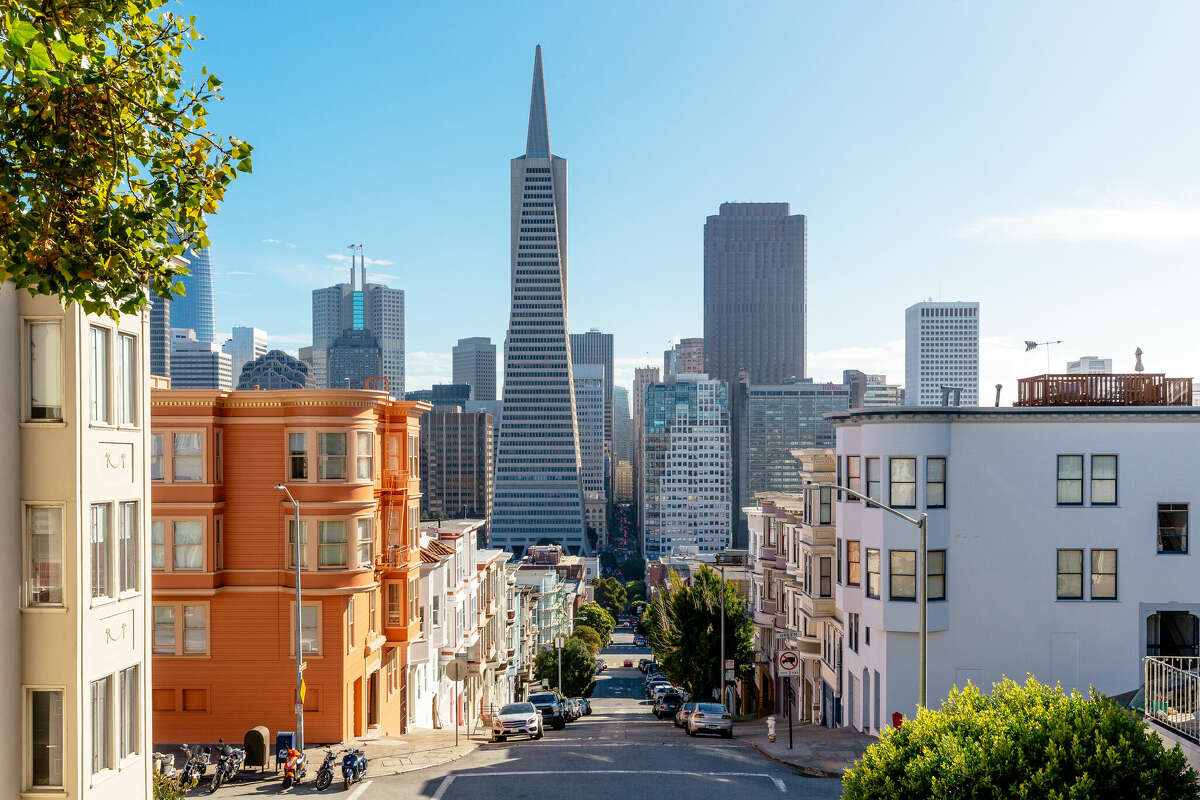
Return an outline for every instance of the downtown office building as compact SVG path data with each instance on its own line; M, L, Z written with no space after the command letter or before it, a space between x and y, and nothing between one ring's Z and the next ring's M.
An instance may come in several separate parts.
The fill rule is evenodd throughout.
M526 152L510 161L511 191L511 313L505 348L503 404L497 447L491 542L519 556L544 539L562 545L568 553L578 554L586 550L579 441L574 400L572 363L566 316L567 266L567 160L551 154L541 52L539 45L535 57Z
M314 290L312 298L312 354L314 379L318 388L363 388L364 377L386 377L391 397L404 398L405 362L405 291L374 283L367 283L365 264L360 269L358 282L355 281L355 268L350 268L350 282Z
M970 407L979 406L979 317L980 307L978 302L939 302L919 302L906 309L905 376L905 405L922 406L942 406L944 393L953 391L957 396L957 405Z

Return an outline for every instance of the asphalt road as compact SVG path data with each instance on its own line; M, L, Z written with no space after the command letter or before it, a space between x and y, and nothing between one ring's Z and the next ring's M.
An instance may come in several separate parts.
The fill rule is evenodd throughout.
M784 798L838 798L841 792L840 780L807 778L769 760L736 738L688 737L670 721L656 721L644 696L644 676L635 668L621 668L622 659L649 656L648 650L633 648L631 631L621 628L613 635L613 644L601 654L611 665L599 678L592 700L593 714L570 724L562 731L547 730L541 742L524 739L481 745L475 753L443 766L397 776L375 777L344 794L336 785L322 794L358 800L409 799L443 800L587 798L591 800L650 800L692 800L716 795L748 800Z

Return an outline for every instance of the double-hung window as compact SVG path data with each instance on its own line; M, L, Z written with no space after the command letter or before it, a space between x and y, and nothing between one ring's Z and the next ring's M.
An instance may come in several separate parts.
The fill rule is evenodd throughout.
M287 561L289 569L296 569L296 522L294 518L289 518L287 524ZM300 520L300 539L299 546L300 566L303 570L308 568L307 551L308 540L307 535L307 521Z
M825 525L832 524L833 489L820 489L818 495L818 524Z
M288 434L289 462L289 479L293 481L308 480L307 434L303 432L293 432Z
M177 570L198 570L203 568L203 552L204 548L203 525L202 521L174 521L172 525L172 569Z
M946 504L946 457L931 457L926 459L926 508L944 508Z
M347 563L347 523L343 520L325 520L318 523L319 536L318 545L318 567L323 568L345 568Z
M301 610L301 641L304 654L320 654L320 604L303 604Z
M400 584L396 582L386 583L386 603L387 623L390 625L397 625L401 624L402 617L401 588Z
M862 491L861 468L861 456L847 456L847 487L861 493ZM857 502L858 498L851 496L846 499L852 502Z
M112 739L112 696L111 675L91 682L91 775L113 768L112 751L111 743Z
M356 454L357 478L361 480L368 480L373 478L373 454L374 434L367 432L356 432Z
M118 755L122 759L139 752L140 712L140 699L139 664L123 669L118 673L119 683L119 707L121 716Z
M175 613L175 605L155 604L153 608L153 653L158 654L165 654L174 655L177 649L176 642Z
M90 510L90 546L89 550L90 560L91 595L92 599L112 597L111 542L111 519L112 507L110 503L92 504Z
M860 541L856 540L846 540L846 579L847 585L859 586L861 582L861 556Z
M866 548L867 574L866 597L880 598L880 552L878 549Z
M118 520L118 544L119 592L123 593L137 591L140 583L140 540L139 531L140 523L138 502L120 502Z
M1188 553L1188 525L1189 503L1158 503L1157 508L1157 553Z
M881 461L880 457L866 457L866 465L867 495L871 501L881 502Z
M40 789L62 787L64 764L64 734L63 691L57 689L39 690L29 691L29 740L31 745L30 762L30 782L32 787Z
M174 433L172 451L172 477L174 481L200 481L202 477L202 454L201 435L198 431L191 433Z
M151 436L151 454L150 458L151 476L151 480L163 480L164 474L163 433L153 433Z
M29 405L26 415L30 421L62 421L63 370L61 349L62 329L59 321L31 321L27 323L29 394Z
M1057 455L1057 505L1083 505L1083 455Z
M890 458L890 476L889 497L890 505L900 508L916 508L916 459L910 457Z
M319 453L319 480L346 480L346 433L318 433Z
M1118 472L1118 457L1114 455L1091 455L1090 505L1115 505L1118 500L1117 486Z
M944 600L946 596L945 591L946 569L946 550L928 550L927 555L927 588L929 600Z
M889 568L890 590L890 600L916 600L916 552L912 550L892 550L889 552L890 560Z
M110 330L93 326L90 330L90 418L92 423L111 424L110 393L111 384L110 367L110 351L111 347Z
M820 597L827 598L833 596L832 583L832 559L828 556L822 556L819 561L820 573L820 582L819 587Z
M1083 549L1058 549L1057 554L1057 599L1083 599Z
M374 522L373 518L357 519L357 563L360 567L373 565L375 544L374 537Z
M63 605L63 567L62 508L58 506L31 506L26 507L27 554L26 603L30 606L52 605Z
M1094 549L1090 551L1091 563L1091 586L1090 595L1091 599L1117 599L1117 566L1118 554L1116 549Z
M138 424L138 374L137 343L134 336L126 334L117 334L116 371L116 398L117 424L130 426Z
M185 654L205 654L208 650L208 618L206 605L183 605L183 649Z
M152 569L165 569L165 537L164 522L160 521L152 521L151 526L151 544L150 548L151 556L151 565Z

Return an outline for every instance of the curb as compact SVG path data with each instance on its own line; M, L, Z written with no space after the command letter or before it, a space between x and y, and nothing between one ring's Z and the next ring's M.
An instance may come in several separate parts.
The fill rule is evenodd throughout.
M421 765L416 765L401 769L395 769L387 774L396 775L401 775L425 769L441 766L458 760L476 751L478 747L479 742L471 742L470 748L465 748L459 753L445 760L440 762Z
M753 742L746 742L752 747L761 755L774 762L787 767L803 775L816 778L831 778L842 779L844 772L834 772L792 763L773 756Z

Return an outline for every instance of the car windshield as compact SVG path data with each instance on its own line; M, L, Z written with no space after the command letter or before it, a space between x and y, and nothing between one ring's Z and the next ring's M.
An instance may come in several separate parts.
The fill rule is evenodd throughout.
M669 694L664 694L662 698L664 702L682 702L682 696L678 694L674 693L667 693Z
M500 715L509 715L533 713L535 709L532 703L518 703L506 705L500 709Z
M720 704L708 703L700 703L696 705L695 710L707 713L725 713L726 710L724 706Z
M688 702L683 705L683 710L687 711L691 711L697 704L693 702Z
M529 696L529 703L541 703L550 704L556 702L557 698L553 693L540 693Z

